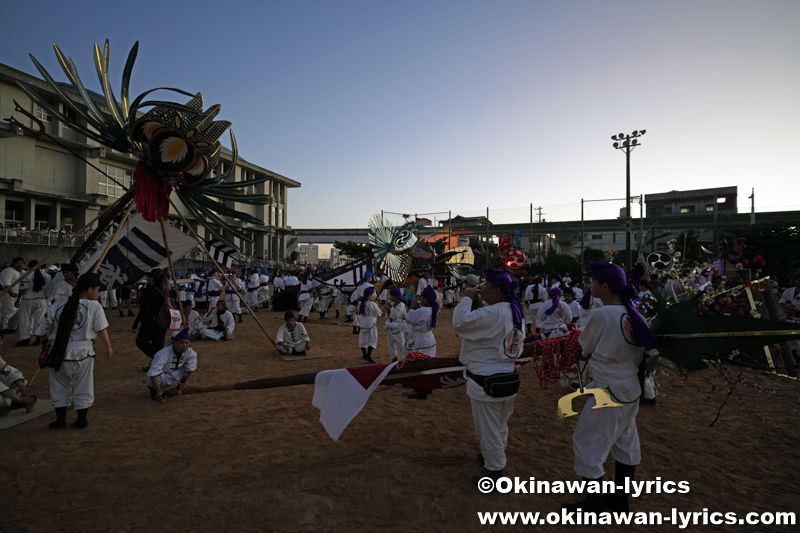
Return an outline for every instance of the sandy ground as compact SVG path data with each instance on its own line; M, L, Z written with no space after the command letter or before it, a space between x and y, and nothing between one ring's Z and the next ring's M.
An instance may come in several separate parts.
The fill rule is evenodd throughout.
M163 406L151 401L142 381L145 358L136 348L129 328L133 320L108 312L115 357L107 361L100 352L95 367L96 403L89 413L89 428L54 431L46 426L55 416L48 415L0 433L4 466L0 471L4 504L0 519L0 531L258 531L481 531L477 511L559 511L561 503L577 500L573 495L480 494L469 479L481 471L474 458L478 447L464 387L436 392L426 401L408 400L405 391L381 386L337 443L331 440L318 422L319 412L311 406L313 385L268 390L213 393L169 399ZM752 415L732 396L715 427L709 428L725 393L705 394L705 382L713 373L708 371L684 380L673 372L659 377L661 393L656 407L642 407L637 420L644 454L636 478L690 481L690 494L646 495L632 502L633 511L736 511L800 511L797 452L800 433L800 383L747 371L748 378L778 392L770 398L749 387L740 389ZM245 316L234 342L194 342L200 361L195 384L202 386L360 365L357 338L348 327L307 324L312 341L336 357L288 363L275 356L252 316ZM510 424L507 475L548 480L574 480L571 436L578 417L556 422L556 404L565 391L554 385L543 391L531 367L522 370L523 383ZM7 335L3 357L30 377L36 367L36 348L15 348L16 335ZM437 334L439 354L457 354L459 344L451 329L451 311L443 310ZM257 315L273 337L281 323L277 313L262 310ZM44 373L35 382L36 394L48 398L47 377ZM373 357L380 362L389 362L384 335ZM787 527L745 526L740 531L788 531ZM615 531L619 528L595 527L593 531ZM613 475L613 458L605 466ZM653 529L630 526L633 531Z

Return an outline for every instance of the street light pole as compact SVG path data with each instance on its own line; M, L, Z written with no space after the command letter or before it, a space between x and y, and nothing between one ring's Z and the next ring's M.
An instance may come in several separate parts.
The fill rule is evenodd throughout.
M631 234L632 224L630 194L630 153L639 143L637 138L645 134L647 130L635 130L629 136L622 133L611 136L614 141L613 148L622 150L626 156L626 246L628 254L628 268L632 268L633 264L633 251L631 245Z

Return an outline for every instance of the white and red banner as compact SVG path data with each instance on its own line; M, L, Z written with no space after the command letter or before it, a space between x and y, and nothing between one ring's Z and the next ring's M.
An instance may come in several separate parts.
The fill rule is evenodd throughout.
M312 405L320 410L320 422L333 440L337 441L346 427L364 407L373 392L397 363L382 365L372 365L318 372L315 379L315 387Z

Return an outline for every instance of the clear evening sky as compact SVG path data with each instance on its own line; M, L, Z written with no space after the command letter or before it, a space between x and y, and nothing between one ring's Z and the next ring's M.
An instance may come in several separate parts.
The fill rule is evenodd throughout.
M490 209L520 221L528 220L528 205L543 206L548 220L573 220L580 217L580 199L621 198L625 193L624 154L612 148L611 134L647 129L632 157L632 194L738 185L740 211L750 211L750 187L756 187L756 211L800 209L800 2L790 1L350 1L156 2L4 0L1 6L0 62L35 75L28 53L33 53L58 80L64 80L50 45L56 43L76 61L85 84L99 91L92 59L92 43L111 39L111 74L117 91L127 52L137 39L141 43L132 83L133 94L164 85L204 93L207 104L222 103L221 118L232 121L243 158L303 183L302 188L290 191L289 222L295 228L364 227L371 215L382 210L408 213L447 212L475 215ZM588 218L616 217L621 203L588 204Z

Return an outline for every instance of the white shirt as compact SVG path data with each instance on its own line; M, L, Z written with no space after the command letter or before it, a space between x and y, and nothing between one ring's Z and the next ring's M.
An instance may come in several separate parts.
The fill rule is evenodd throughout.
M593 310L580 336L579 341L584 354L591 354L588 363L594 386L609 387L618 401L633 401L641 394L638 377L638 367L643 357L644 349L634 344L632 324L624 305L608 305Z
M580 288L576 286L577 287L573 287L573 292L576 300L580 301L582 299L584 292Z
M546 301L539 309L537 313L537 327L547 330L553 329L564 323L569 323L572 319L572 313L570 307L561 299L558 306L552 314L549 315L545 313L552 305L552 300Z
M406 307L403 302L399 302L391 307L388 312L387 318L385 324L385 329L389 330L393 333L399 333L403 325L403 319L406 314Z
M209 323L210 329L215 329L218 325L222 325L227 336L232 333L235 327L235 322L232 313L226 310L221 317L218 316L215 308L210 312Z
M298 278L296 276L290 275L291 276L286 276L284 280L285 286L288 287L295 286L299 284Z
M311 298L311 291L313 288L313 281L307 281L300 284L300 293L298 299L299 303L300 302L307 300Z
M92 344L98 333L108 328L108 323L102 306L97 300L80 299L78 310L69 338L69 342L64 360L78 361L95 355ZM38 337L49 334L49 340L54 341L57 334L57 324L67 300L52 304L37 325L34 334Z
M75 286L69 284L66 280L62 280L61 282L52 289L52 298L54 303L67 300L71 295Z
M465 296L454 310L453 325L455 333L462 338L459 360L471 373L482 376L488 376L500 373L514 372L514 363L521 353L523 348L521 331L515 329L513 322L513 315L510 302L502 302L482 307L474 311L471 310L472 299ZM467 384L467 395L477 400L490 402L507 400L513 397L494 398L487 395L481 386L469 378Z
M592 297L590 301L591 303L590 307L587 309L580 307L579 315L578 328L584 327L587 322L592 311L603 306L602 301L598 298L594 298Z
M51 296L52 289L52 285L50 276L44 272L42 272L42 276L44 277L45 283L40 291L33 291L35 274L34 272L24 280L20 282L18 286L20 290L24 290L25 291L22 297L23 300L28 300L45 299Z
M273 280L273 285L275 289L283 289L284 287L284 279L281 277L275 277Z
M269 281L269 276L266 274L264 274L263 273L259 275L259 282L260 286L266 287L268 285Z
M525 291L524 300L527 302L532 303L535 298L534 291L536 284L531 284L527 286ZM539 301L546 301L548 296L546 288L540 284L538 287L538 297Z
M203 320L199 313L195 310L192 310L186 318L186 325L189 329L189 335L198 335L203 328Z
M424 277L419 280L416 294L421 296L423 291L429 284L427 278Z
M249 289L256 289L260 287L261 285L261 277L258 273L255 273L251 274L248 280L247 287Z
M224 282L217 277L213 277L208 280L207 293L214 292L220 292L224 286Z
M292 349L297 348L305 349L305 344L311 341L303 324L295 321L295 327L293 330L289 330L285 324L279 328L276 338L276 344L283 343L287 345Z
M364 310L364 314L359 314L359 324L361 328L370 329L376 325L377 317L381 316L382 313L378 305L373 301L365 302Z
M190 347L185 350L181 355L174 352L174 345L170 344L156 353L146 375L150 378L177 371L178 369L183 368L188 372L194 372L197 367L197 353Z
M406 322L411 325L412 332L419 333L429 332L431 330L430 325L430 320L432 316L432 307L419 307L421 308L408 310L405 315Z
M577 300L573 300L569 305L568 303L571 313L571 317L570 322L572 322L572 319L579 317L580 312L581 308L579 303Z
M4 289L10 286L20 278L21 274L22 273L11 267L6 267L0 274L0 284ZM18 292L18 287L11 290L14 292Z

